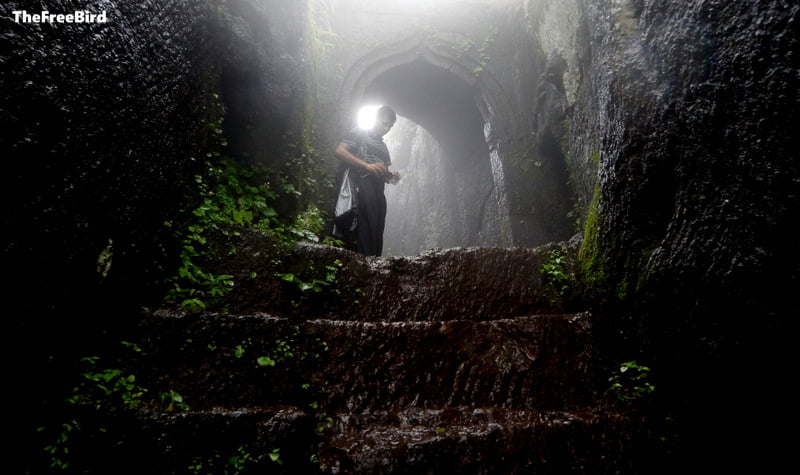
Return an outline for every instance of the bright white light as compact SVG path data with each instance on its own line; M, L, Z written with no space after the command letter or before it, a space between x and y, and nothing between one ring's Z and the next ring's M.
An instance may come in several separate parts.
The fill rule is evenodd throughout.
M370 130L373 126L375 122L376 118L376 114L379 106L373 105L363 106L358 112L357 117L357 126L364 130Z

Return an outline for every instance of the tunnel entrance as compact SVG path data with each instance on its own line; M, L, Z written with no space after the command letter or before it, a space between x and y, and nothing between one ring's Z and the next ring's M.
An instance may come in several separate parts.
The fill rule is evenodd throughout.
M406 13L395 11L396 4L359 9L348 0L346 10L332 10L316 24L329 26L332 40L322 69L338 86L332 98L338 124L351 122L362 105L388 104L410 124L391 131L385 138L394 156L393 161L408 176L399 186L390 187L384 251L396 255L412 255L433 248L468 247L534 247L571 238L576 230L573 163L583 164L581 157L568 157L563 149L567 130L564 126L569 104L564 83L563 61L559 55L545 57L538 37L515 29L516 21L509 18L507 9L493 2L459 2L458 13L435 2Z
M431 248L474 246L510 246L510 238L503 225L507 211L504 205L502 174L499 164L492 165L492 158L484 136L485 122L478 106L481 100L479 88L446 69L432 64L421 57L412 61L391 67L375 77L364 89L360 100L361 104L388 104L395 109L399 117L395 128L384 138L392 153L393 167L405 176L399 185L387 187L388 212L384 246L386 255L412 255Z

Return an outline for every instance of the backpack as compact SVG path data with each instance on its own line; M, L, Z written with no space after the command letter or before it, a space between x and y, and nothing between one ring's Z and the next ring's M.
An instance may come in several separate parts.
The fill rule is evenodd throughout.
M343 175L340 184L337 195L334 213L334 226L332 236L338 239L344 239L350 234L355 233L358 225L358 183L354 176L352 176L350 167L344 167ZM366 156L366 138L362 137L358 155L360 159Z

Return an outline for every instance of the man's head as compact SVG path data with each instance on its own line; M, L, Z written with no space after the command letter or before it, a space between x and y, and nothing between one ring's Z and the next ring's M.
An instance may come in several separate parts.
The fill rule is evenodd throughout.
M382 104L377 110L375 123L373 129L382 136L389 132L396 121L397 117L395 113L391 107Z

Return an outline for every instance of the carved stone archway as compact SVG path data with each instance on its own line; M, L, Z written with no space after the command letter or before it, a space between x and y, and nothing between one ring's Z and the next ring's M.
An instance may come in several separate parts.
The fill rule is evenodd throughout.
M422 168L411 171L418 179L414 199L402 200L409 207L398 212L407 220L420 219L420 224L405 228L404 235L419 234L414 240L419 241L421 252L426 246L444 247L484 245L507 246L512 244L507 224L504 175L497 156L489 150L486 133L493 128L486 123L491 119L492 97L491 76L483 72L479 61L452 44L418 34L406 40L368 52L350 67L342 84L339 121L346 122L365 101L391 104L398 114L423 127L441 145L441 154L436 153L436 160L443 160L445 164L432 164L429 158L416 161Z

